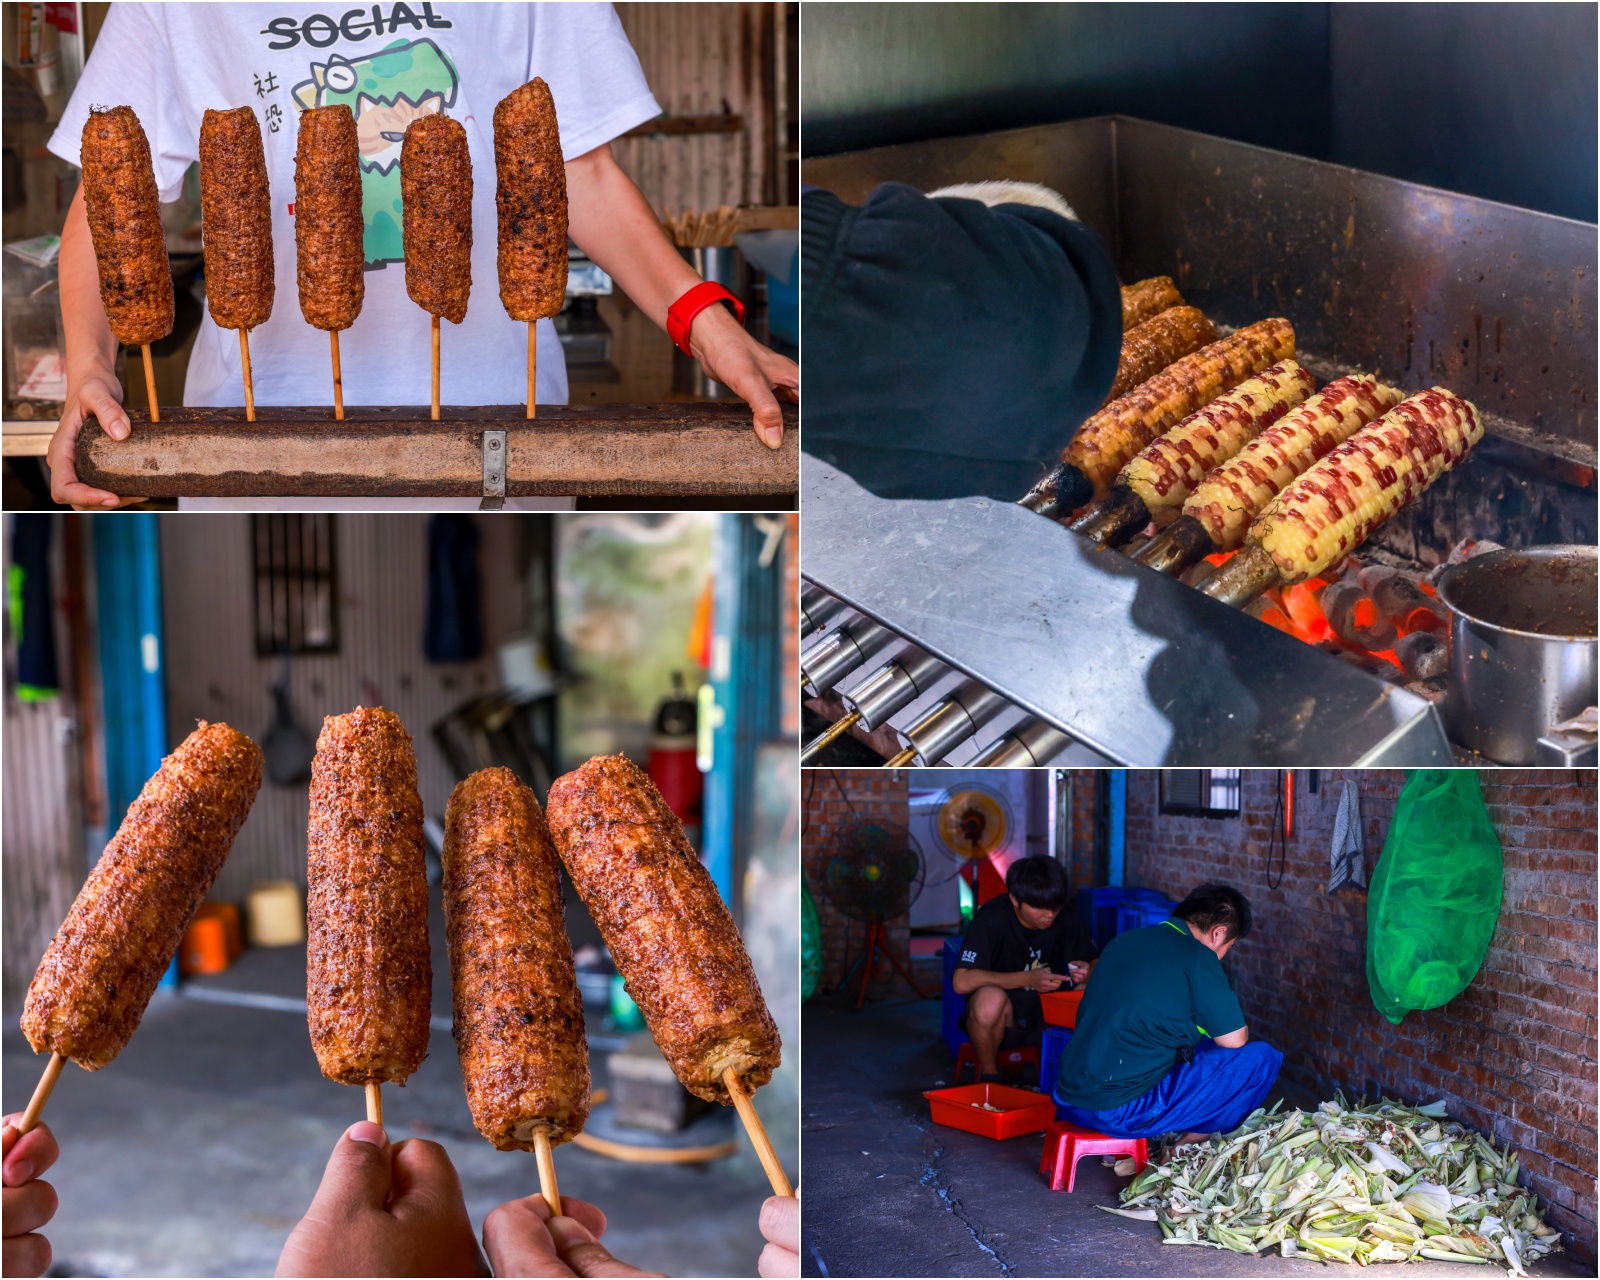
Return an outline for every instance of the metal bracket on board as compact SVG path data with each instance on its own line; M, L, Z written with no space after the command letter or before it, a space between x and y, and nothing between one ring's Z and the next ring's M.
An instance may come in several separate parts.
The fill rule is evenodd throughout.
M488 429L483 432L482 445L482 498L479 509L485 511L502 510L504 505L507 453L506 431L502 429Z

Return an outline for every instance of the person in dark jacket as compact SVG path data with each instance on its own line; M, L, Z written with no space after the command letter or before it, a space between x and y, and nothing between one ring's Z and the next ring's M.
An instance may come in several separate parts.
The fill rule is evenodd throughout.
M809 395L801 447L883 498L933 499L975 495L1015 502L1045 473L1081 422L1100 407L1116 376L1122 337L1120 289L1111 254L1054 191L1033 184L996 182L946 188L925 196L906 184L884 183L859 207L819 190L802 198L802 281L803 375Z

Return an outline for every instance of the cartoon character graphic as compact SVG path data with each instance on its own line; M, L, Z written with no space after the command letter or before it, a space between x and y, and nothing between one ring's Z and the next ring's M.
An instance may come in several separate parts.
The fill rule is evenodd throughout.
M429 38L409 41L401 39L366 57L350 60L336 54L310 67L311 78L294 86L291 94L299 110L344 103L355 114L362 173L365 265L368 269L403 260L400 170L401 145L406 128L418 116L444 112L456 103L459 78L453 63Z

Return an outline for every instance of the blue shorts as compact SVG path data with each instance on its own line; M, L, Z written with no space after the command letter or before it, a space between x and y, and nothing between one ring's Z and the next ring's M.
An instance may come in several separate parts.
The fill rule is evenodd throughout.
M1171 1133L1226 1133L1238 1127L1268 1097L1284 1056L1265 1041L1252 1041L1237 1049L1224 1049L1207 1040L1195 1047L1192 1061L1178 1064L1148 1092L1116 1107L1097 1111L1080 1108L1063 1101L1056 1086L1057 1118L1110 1136L1133 1138L1152 1138Z

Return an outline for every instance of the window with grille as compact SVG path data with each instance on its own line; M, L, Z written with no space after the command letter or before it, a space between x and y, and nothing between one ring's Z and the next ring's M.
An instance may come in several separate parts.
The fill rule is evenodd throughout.
M1241 770L1214 769L1210 770L1162 770L1160 782L1160 811L1164 813L1211 817L1233 817L1239 814L1241 807Z
M252 550L254 570L256 652L260 655L334 653L339 648L337 563L333 514L253 514L252 519Z

